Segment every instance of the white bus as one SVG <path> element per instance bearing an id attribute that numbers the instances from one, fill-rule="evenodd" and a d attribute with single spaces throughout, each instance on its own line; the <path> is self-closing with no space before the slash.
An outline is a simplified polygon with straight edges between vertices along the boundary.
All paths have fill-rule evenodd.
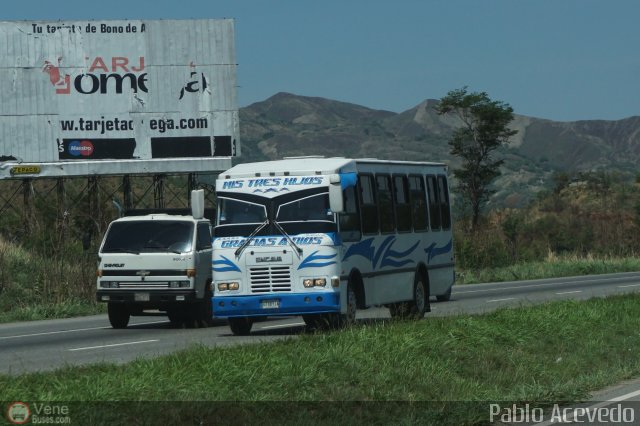
<path id="1" fill-rule="evenodd" d="M 268 316 L 302 315 L 306 324 L 315 327 L 327 324 L 336 326 L 355 322 L 356 309 L 382 305 L 389 308 L 392 317 L 423 317 L 430 309 L 429 295 L 440 301 L 449 300 L 455 277 L 447 167 L 440 163 L 311 157 L 300 157 L 274 161 L 240 164 L 219 175 L 216 184 L 218 214 L 213 240 L 213 310 L 216 318 L 228 318 L 232 332 L 237 335 L 248 335 L 255 319 Z"/>

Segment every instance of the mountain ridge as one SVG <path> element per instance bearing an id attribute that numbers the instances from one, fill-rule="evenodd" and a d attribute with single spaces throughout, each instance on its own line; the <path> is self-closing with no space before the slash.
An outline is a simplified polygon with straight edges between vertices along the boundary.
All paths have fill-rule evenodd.
<path id="1" fill-rule="evenodd" d="M 453 116 L 439 116 L 433 107 L 439 102 L 435 99 L 426 99 L 414 107 L 399 113 L 369 108 L 355 104 L 318 97 L 301 96 L 286 92 L 279 92 L 273 96 L 240 109 L 240 122 L 242 150 L 241 162 L 277 159 L 285 156 L 316 155 L 405 160 L 442 161 L 456 167 L 459 160 L 449 154 L 448 138 L 458 123 Z M 538 191 L 550 187 L 551 176 L 556 172 L 581 171 L 606 168 L 633 173 L 640 157 L 640 116 L 633 116 L 618 120 L 584 120 L 564 122 L 515 114 L 511 126 L 519 132 L 497 155 L 504 159 L 503 175 L 495 182 L 497 192 L 492 202 L 511 207 L 521 206 L 533 198 Z"/>

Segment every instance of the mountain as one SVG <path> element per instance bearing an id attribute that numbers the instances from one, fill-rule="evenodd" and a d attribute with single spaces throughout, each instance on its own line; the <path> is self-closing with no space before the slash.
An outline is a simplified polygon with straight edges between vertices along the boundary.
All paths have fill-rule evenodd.
<path id="1" fill-rule="evenodd" d="M 286 156 L 316 155 L 405 160 L 442 161 L 456 168 L 458 160 L 450 155 L 447 141 L 457 123 L 454 117 L 440 116 L 433 110 L 438 100 L 427 100 L 413 108 L 401 113 L 372 109 L 353 104 L 316 97 L 307 97 L 284 93 L 279 93 L 265 100 L 240 109 L 242 162 L 282 158 Z M 551 176 L 558 171 L 592 170 L 605 167 L 625 171 L 634 171 L 640 157 L 640 116 L 615 121 L 593 120 L 561 122 L 516 115 L 511 127 L 519 131 L 509 144 L 498 153 L 505 160 L 502 176 L 495 182 L 496 192 L 490 203 L 500 206 L 516 207 L 525 205 L 539 191 L 552 185 Z"/>

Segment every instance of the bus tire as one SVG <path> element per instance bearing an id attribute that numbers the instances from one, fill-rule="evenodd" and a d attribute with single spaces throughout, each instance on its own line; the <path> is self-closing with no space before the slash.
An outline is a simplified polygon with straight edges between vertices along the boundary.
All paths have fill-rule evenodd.
<path id="1" fill-rule="evenodd" d="M 414 284 L 413 301 L 409 305 L 409 316 L 414 319 L 421 319 L 429 309 L 429 299 L 428 288 L 425 282 L 424 276 L 420 273 L 416 273 L 414 280 Z"/>
<path id="2" fill-rule="evenodd" d="M 423 274 L 419 273 L 416 273 L 414 278 L 413 301 L 393 303 L 389 305 L 390 314 L 393 319 L 421 319 L 429 309 L 429 297 Z"/>
<path id="3" fill-rule="evenodd" d="M 249 335 L 253 324 L 252 318 L 246 317 L 242 317 L 240 318 L 229 318 L 228 321 L 231 330 L 234 335 L 240 336 L 244 336 Z"/>
<path id="4" fill-rule="evenodd" d="M 352 326 L 356 322 L 357 302 L 357 297 L 353 286 L 350 281 L 347 288 L 347 312 L 343 314 L 341 313 L 329 314 L 329 324 L 331 328 L 340 328 Z"/>
<path id="5" fill-rule="evenodd" d="M 436 296 L 436 300 L 439 302 L 446 302 L 451 300 L 452 287 L 449 287 L 447 291 L 447 292 L 442 295 L 438 295 Z"/>
<path id="6" fill-rule="evenodd" d="M 309 315 L 304 315 L 302 316 L 303 320 L 308 328 L 313 329 L 321 329 L 323 324 L 325 320 L 322 315 L 323 314 L 311 314 Z"/>
<path id="7" fill-rule="evenodd" d="M 108 303 L 108 315 L 109 321 L 111 325 L 114 329 L 122 329 L 126 328 L 129 322 L 130 318 L 130 314 L 128 306 L 124 304 L 112 303 Z"/>

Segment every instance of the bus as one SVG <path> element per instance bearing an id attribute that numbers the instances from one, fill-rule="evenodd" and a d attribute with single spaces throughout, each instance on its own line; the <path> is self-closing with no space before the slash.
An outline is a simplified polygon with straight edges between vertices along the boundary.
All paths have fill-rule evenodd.
<path id="1" fill-rule="evenodd" d="M 309 327 L 349 325 L 355 321 L 356 310 L 374 306 L 386 306 L 393 318 L 422 318 L 430 309 L 430 295 L 441 301 L 449 300 L 455 279 L 451 215 L 446 165 L 441 163 L 316 157 L 297 157 L 280 160 L 240 164 L 220 174 L 216 180 L 217 218 L 213 236 L 213 310 L 215 318 L 227 318 L 233 335 L 248 335 L 254 321 L 270 316 L 301 316 Z"/>

